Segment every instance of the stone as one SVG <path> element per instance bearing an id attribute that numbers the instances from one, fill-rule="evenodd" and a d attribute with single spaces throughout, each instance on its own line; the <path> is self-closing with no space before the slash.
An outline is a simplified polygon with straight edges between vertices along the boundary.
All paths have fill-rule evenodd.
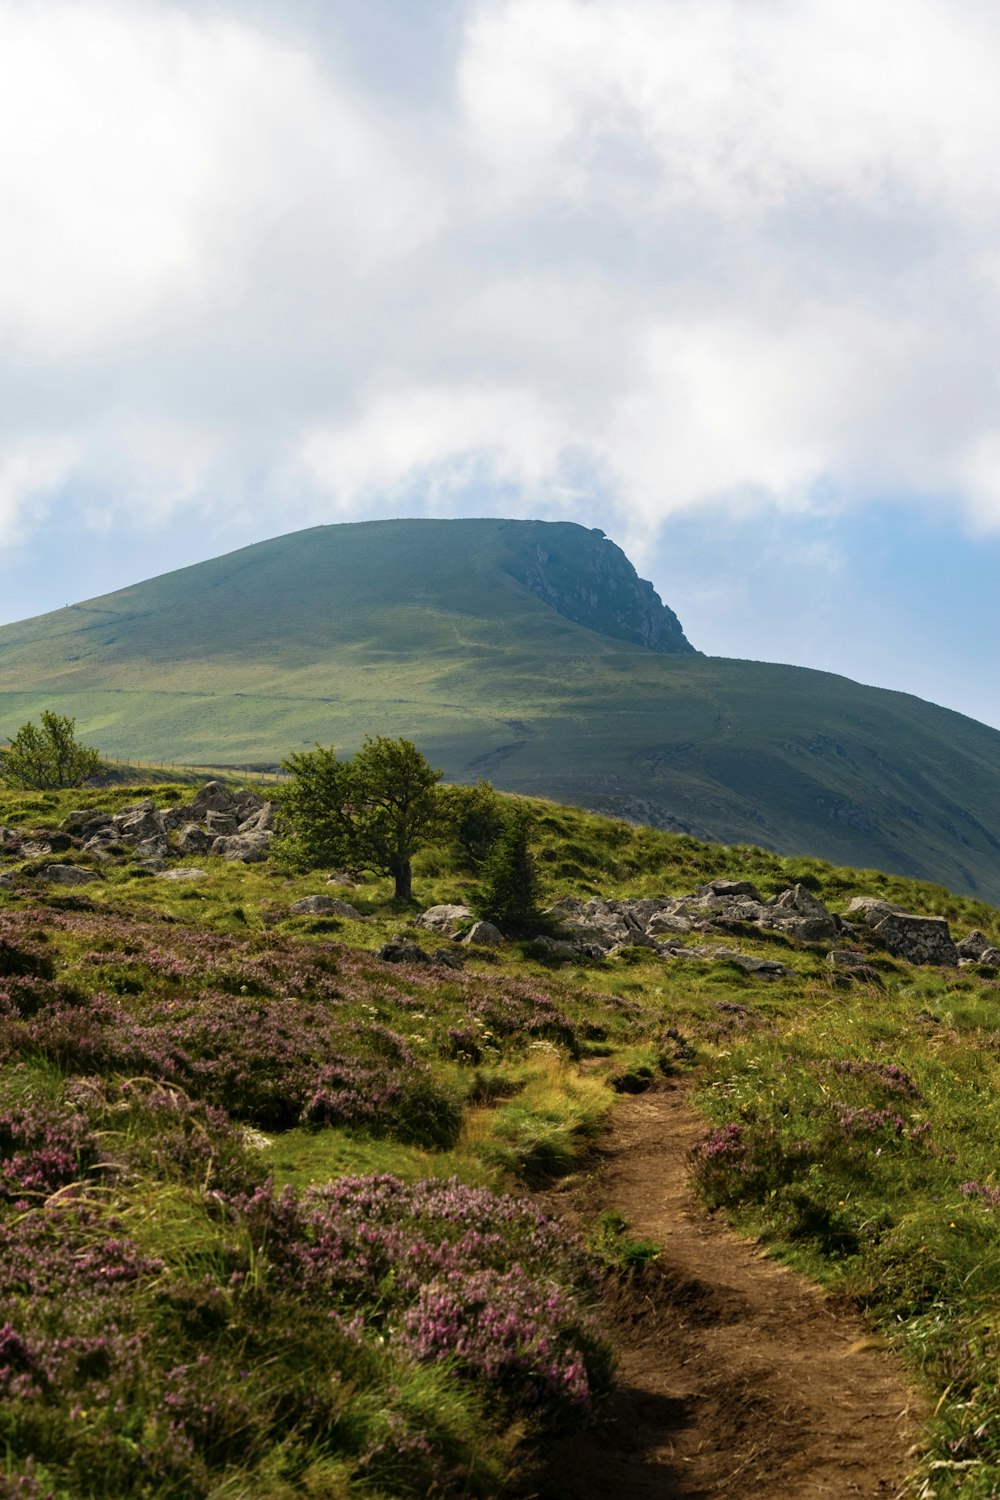
<path id="1" fill-rule="evenodd" d="M 960 959 L 978 961 L 981 954 L 992 946 L 989 939 L 977 929 L 971 932 L 955 945 Z"/>
<path id="2" fill-rule="evenodd" d="M 210 852 L 227 860 L 247 863 L 263 861 L 267 856 L 268 848 L 275 835 L 268 831 L 256 833 L 240 834 L 214 839 Z"/>
<path id="3" fill-rule="evenodd" d="M 51 883 L 69 886 L 90 884 L 103 879 L 99 872 L 75 865 L 53 864 L 46 867 L 41 873 L 41 878 Z"/>
<path id="4" fill-rule="evenodd" d="M 893 956 L 916 965 L 931 964 L 957 968 L 959 956 L 946 921 L 941 918 L 920 916 L 891 910 L 872 928 L 876 937 Z"/>
<path id="5" fill-rule="evenodd" d="M 704 884 L 698 887 L 696 892 L 698 896 L 712 895 L 727 899 L 746 898 L 755 903 L 761 904 L 763 899 L 755 886 L 750 881 L 740 880 L 718 879 Z"/>
<path id="6" fill-rule="evenodd" d="M 5 890 L 11 890 L 15 888 L 14 882 L 10 875 L 6 874 L 0 874 L 0 889 Z"/>
<path id="7" fill-rule="evenodd" d="M 140 811 L 129 810 L 113 820 L 118 838 L 123 842 L 138 844 L 153 837 L 165 837 L 166 829 L 162 815 L 151 806 Z"/>
<path id="8" fill-rule="evenodd" d="M 455 936 L 463 925 L 474 922 L 474 913 L 466 906 L 458 904 L 440 904 L 429 908 L 416 918 L 416 923 L 419 927 L 448 936 Z"/>
<path id="9" fill-rule="evenodd" d="M 406 939 L 398 938 L 383 945 L 378 951 L 377 956 L 382 960 L 393 963 L 409 963 L 430 964 L 433 959 L 416 944 Z"/>
<path id="10" fill-rule="evenodd" d="M 275 804 L 269 801 L 258 807 L 252 808 L 238 825 L 238 832 L 244 832 L 268 831 L 273 828 L 275 812 Z"/>
<path id="11" fill-rule="evenodd" d="M 136 846 L 135 853 L 136 857 L 145 860 L 157 859 L 162 860 L 168 852 L 168 847 L 166 838 L 162 836 L 156 836 L 144 840 Z"/>
<path id="12" fill-rule="evenodd" d="M 832 967 L 844 969 L 854 969 L 865 968 L 869 965 L 867 956 L 862 950 L 854 949 L 838 949 L 829 951 L 826 962 Z"/>
<path id="13" fill-rule="evenodd" d="M 291 915 L 328 915 L 356 921 L 364 920 L 359 912 L 350 904 L 338 899 L 324 895 L 310 895 L 294 902 L 288 907 Z"/>
<path id="14" fill-rule="evenodd" d="M 199 867 L 188 866 L 178 868 L 168 869 L 159 874 L 160 879 L 171 881 L 183 881 L 206 878 L 209 873 Z"/>
<path id="15" fill-rule="evenodd" d="M 684 934 L 691 931 L 692 925 L 689 919 L 664 912 L 659 912 L 651 918 L 646 930 L 648 936 L 653 937 L 667 933 L 676 934 Z"/>
<path id="16" fill-rule="evenodd" d="M 184 810 L 192 821 L 204 821 L 210 811 L 229 812 L 233 810 L 236 799 L 228 788 L 220 782 L 214 780 L 204 784 Z"/>
<path id="17" fill-rule="evenodd" d="M 210 849 L 214 839 L 205 829 L 194 823 L 188 823 L 182 827 L 178 836 L 176 848 L 178 853 L 182 855 L 188 855 L 206 852 Z"/>
<path id="18" fill-rule="evenodd" d="M 238 820 L 235 812 L 228 810 L 224 811 L 208 810 L 204 820 L 205 826 L 208 833 L 215 836 L 228 836 L 236 834 L 239 828 Z"/>
<path id="19" fill-rule="evenodd" d="M 852 917 L 869 927 L 873 928 L 888 915 L 901 912 L 902 909 L 892 903 L 874 897 L 855 897 L 850 901 L 845 914 L 848 918 Z"/>
<path id="20" fill-rule="evenodd" d="M 464 966 L 464 956 L 455 949 L 441 949 L 434 953 L 432 961 L 436 965 L 446 967 L 453 970 L 462 970 Z"/>
<path id="21" fill-rule="evenodd" d="M 500 947 L 506 942 L 503 935 L 495 925 L 486 921 L 481 920 L 476 922 L 462 940 L 464 944 L 487 947 Z"/>

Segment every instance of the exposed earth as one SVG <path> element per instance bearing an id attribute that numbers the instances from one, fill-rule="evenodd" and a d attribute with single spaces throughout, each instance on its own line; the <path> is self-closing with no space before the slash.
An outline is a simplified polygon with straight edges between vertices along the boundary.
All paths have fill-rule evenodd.
<path id="1" fill-rule="evenodd" d="M 853 1312 L 703 1211 L 687 1183 L 686 1154 L 705 1129 L 680 1084 L 621 1101 L 603 1165 L 587 1181 L 560 1194 L 560 1210 L 573 1216 L 613 1206 L 627 1217 L 632 1235 L 661 1244 L 661 1257 L 633 1274 L 609 1305 L 619 1360 L 619 1390 L 603 1420 L 587 1434 L 563 1441 L 552 1453 L 552 1477 L 541 1492 L 547 1500 L 614 1497 L 700 1500 L 704 1497 L 768 1496 L 770 1500 L 897 1496 L 912 1463 L 925 1403 L 892 1357 Z"/>

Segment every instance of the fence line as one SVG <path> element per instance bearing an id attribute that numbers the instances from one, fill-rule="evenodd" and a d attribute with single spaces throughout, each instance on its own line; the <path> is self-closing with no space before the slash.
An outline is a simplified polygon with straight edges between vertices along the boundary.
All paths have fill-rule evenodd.
<path id="1" fill-rule="evenodd" d="M 159 771 L 178 776 L 191 776 L 204 775 L 208 780 L 222 775 L 228 778 L 241 777 L 248 781 L 266 785 L 278 784 L 288 779 L 287 773 L 277 770 L 268 770 L 246 765 L 211 766 L 182 763 L 144 760 L 136 758 L 102 755 L 102 762 L 107 765 L 153 773 Z"/>

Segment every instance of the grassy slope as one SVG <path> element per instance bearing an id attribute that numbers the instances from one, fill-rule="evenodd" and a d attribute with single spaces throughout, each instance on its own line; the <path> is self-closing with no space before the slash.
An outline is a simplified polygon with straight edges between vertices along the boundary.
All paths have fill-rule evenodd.
<path id="1" fill-rule="evenodd" d="M 562 617 L 517 581 L 537 536 L 558 533 L 580 550 L 579 567 L 598 543 L 582 528 L 458 521 L 365 523 L 294 534 L 0 631 L 0 724 L 11 729 L 49 705 L 74 714 L 84 736 L 110 754 L 200 763 L 270 762 L 317 740 L 352 750 L 367 733 L 406 734 L 456 781 L 488 775 L 497 785 L 712 835 L 933 877 L 1000 900 L 1000 738 L 995 731 L 919 700 L 806 669 L 655 653 L 608 635 L 615 622 L 597 613 L 601 633 Z"/>
<path id="2" fill-rule="evenodd" d="M 941 1400 L 913 1493 L 983 1499 L 1000 1485 L 1000 1317 L 1000 1184 L 995 1176 L 1000 1130 L 1000 993 L 993 971 L 915 969 L 873 951 L 868 974 L 857 981 L 833 974 L 821 946 L 793 948 L 783 938 L 743 935 L 738 946 L 781 958 L 789 974 L 768 984 L 720 963 L 665 961 L 639 948 L 603 962 L 546 967 L 524 945 L 471 961 L 470 991 L 446 972 L 372 969 L 366 954 L 407 923 L 388 903 L 388 885 L 371 879 L 349 893 L 366 924 L 287 916 L 290 901 L 322 886 L 319 878 L 209 861 L 209 876 L 186 887 L 139 877 L 126 866 L 80 896 L 38 887 L 0 896 L 0 925 L 38 936 L 48 928 L 59 982 L 71 985 L 75 1012 L 96 987 L 148 1021 L 162 985 L 150 963 L 198 947 L 200 988 L 229 976 L 229 994 L 261 1016 L 253 976 L 262 957 L 306 974 L 313 955 L 338 974 L 340 1025 L 381 1023 L 404 1035 L 440 1086 L 463 1102 L 461 1135 L 438 1146 L 394 1140 L 392 1129 L 271 1127 L 264 1169 L 300 1188 L 344 1172 L 392 1170 L 407 1180 L 456 1172 L 467 1182 L 522 1183 L 577 1164 L 614 1101 L 608 1081 L 693 1066 L 709 1119 L 734 1127 L 703 1160 L 699 1178 L 709 1201 L 724 1205 L 783 1254 L 865 1307 Z M 458 1463 L 477 1453 L 472 1493 L 498 1493 L 511 1450 L 471 1397 L 464 1407 L 429 1375 L 423 1391 L 381 1356 L 361 1369 L 333 1433 L 267 1449 L 281 1429 L 280 1409 L 245 1457 L 240 1433 L 201 1432 L 196 1414 L 180 1410 L 204 1470 L 179 1469 L 172 1494 L 305 1496 L 372 1494 L 372 1477 L 357 1467 L 357 1447 L 399 1419 Z M 957 935 L 976 925 L 1000 942 L 1000 913 L 980 902 L 901 877 L 781 858 L 748 846 L 726 848 L 536 802 L 535 840 L 548 894 L 644 895 L 685 892 L 712 875 L 746 876 L 769 895 L 800 879 L 840 911 L 854 893 L 881 894 L 913 910 L 946 915 Z M 243 1328 L 240 1299 L 228 1304 L 231 1323 L 214 1322 L 233 1256 L 199 1195 L 205 1158 L 188 1188 L 153 1165 L 136 1120 L 132 1168 L 92 1191 L 173 1268 L 168 1311 L 191 1322 L 220 1391 L 236 1400 L 248 1355 L 223 1329 Z M 70 1417 L 51 1399 L 45 1439 L 56 1490 L 82 1464 L 102 1465 L 116 1420 L 110 1408 Z M 101 1071 L 92 1049 L 70 1065 L 65 1040 L 33 1023 L 45 1057 L 0 1068 L 0 1113 L 14 1090 L 61 1098 L 70 1074 Z M 78 802 L 122 804 L 126 792 L 0 797 L 0 824 L 48 824 Z M 419 858 L 416 890 L 425 902 L 468 896 L 474 878 L 443 845 Z M 543 1034 L 519 1031 L 517 993 L 550 996 L 568 1024 Z M 469 1001 L 480 985 L 510 987 L 510 1000 L 468 1048 Z M 383 1482 L 391 1494 L 426 1493 L 427 1471 L 408 1459 Z M 293 1301 L 278 1308 L 299 1340 L 316 1312 Z M 15 1413 L 4 1431 L 16 1472 L 25 1439 Z M 254 1315 L 274 1318 L 262 1259 Z M 121 1162 L 121 1123 L 109 1118 L 112 1160 Z M 165 1316 L 162 1292 L 132 1316 Z M 60 1460 L 60 1421 L 78 1434 Z M 184 1277 L 222 1288 L 195 1298 Z M 272 1361 L 268 1381 L 292 1380 L 282 1361 Z M 197 1085 L 213 1101 L 213 1074 Z M 448 945 L 420 932 L 429 950 Z"/>

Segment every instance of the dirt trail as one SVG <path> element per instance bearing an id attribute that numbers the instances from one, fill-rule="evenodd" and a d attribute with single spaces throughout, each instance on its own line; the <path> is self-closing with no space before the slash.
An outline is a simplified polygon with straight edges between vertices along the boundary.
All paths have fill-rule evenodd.
<path id="1" fill-rule="evenodd" d="M 815 1287 L 706 1215 L 687 1186 L 686 1153 L 705 1128 L 680 1086 L 622 1101 L 605 1164 L 583 1187 L 568 1193 L 576 1214 L 613 1206 L 627 1216 L 634 1237 L 655 1239 L 664 1247 L 660 1259 L 638 1274 L 612 1309 L 621 1389 L 606 1420 L 589 1433 L 564 1442 L 553 1453 L 546 1500 L 656 1497 L 661 1500 L 767 1496 L 769 1500 L 896 1496 L 911 1460 L 923 1407 L 896 1365 L 856 1318 Z"/>

